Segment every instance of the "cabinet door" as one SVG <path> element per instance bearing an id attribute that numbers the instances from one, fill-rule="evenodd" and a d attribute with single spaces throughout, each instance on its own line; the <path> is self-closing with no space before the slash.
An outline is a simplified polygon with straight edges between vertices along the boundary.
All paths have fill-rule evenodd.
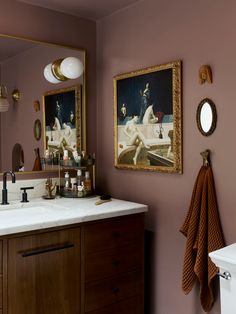
<path id="1" fill-rule="evenodd" d="M 10 239 L 8 249 L 8 314 L 80 314 L 80 228 L 62 230 L 34 235 Z"/>

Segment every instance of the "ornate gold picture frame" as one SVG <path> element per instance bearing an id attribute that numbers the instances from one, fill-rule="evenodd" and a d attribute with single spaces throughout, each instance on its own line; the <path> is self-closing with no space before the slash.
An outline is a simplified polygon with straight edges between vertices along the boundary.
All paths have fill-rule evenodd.
<path id="1" fill-rule="evenodd" d="M 72 157 L 72 153 L 74 149 L 81 150 L 81 145 L 82 141 L 81 136 L 81 86 L 77 85 L 72 87 L 46 92 L 43 96 L 43 115 L 44 119 L 43 124 L 44 128 L 44 146 L 45 152 L 47 149 L 50 154 L 58 152 L 62 153 L 65 148 L 69 153 Z"/>
<path id="2" fill-rule="evenodd" d="M 114 119 L 115 167 L 122 169 L 146 170 L 173 173 L 182 173 L 182 106 L 181 102 L 182 98 L 181 83 L 181 62 L 180 60 L 169 63 L 119 75 L 114 78 Z"/>

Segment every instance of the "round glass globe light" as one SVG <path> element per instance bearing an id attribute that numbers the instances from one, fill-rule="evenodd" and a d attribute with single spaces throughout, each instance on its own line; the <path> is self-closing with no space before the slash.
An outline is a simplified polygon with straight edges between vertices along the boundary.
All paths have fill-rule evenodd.
<path id="1" fill-rule="evenodd" d="M 52 63 L 48 64 L 44 69 L 44 75 L 45 79 L 51 83 L 56 84 L 61 82 L 55 78 L 52 72 L 51 67 L 52 67 Z"/>
<path id="2" fill-rule="evenodd" d="M 62 62 L 60 66 L 60 69 L 63 75 L 68 78 L 71 79 L 75 79 L 81 76 L 83 72 L 83 65 L 81 61 L 77 58 L 73 57 L 66 57 Z"/>

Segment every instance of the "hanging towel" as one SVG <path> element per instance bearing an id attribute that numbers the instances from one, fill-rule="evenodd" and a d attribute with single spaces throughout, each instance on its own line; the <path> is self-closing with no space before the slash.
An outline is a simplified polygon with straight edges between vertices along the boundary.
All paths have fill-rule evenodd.
<path id="1" fill-rule="evenodd" d="M 213 279 L 219 270 L 210 259 L 208 254 L 213 251 L 221 248 L 225 246 L 218 210 L 215 188 L 212 170 L 210 165 L 206 166 L 202 166 L 197 177 L 194 187 L 190 204 L 189 210 L 183 225 L 180 230 L 187 239 L 184 259 L 182 283 L 182 287 L 185 294 L 188 294 L 191 290 L 196 280 L 198 280 L 200 285 L 200 299 L 202 307 L 205 312 L 209 312 L 214 303 L 213 286 Z"/>

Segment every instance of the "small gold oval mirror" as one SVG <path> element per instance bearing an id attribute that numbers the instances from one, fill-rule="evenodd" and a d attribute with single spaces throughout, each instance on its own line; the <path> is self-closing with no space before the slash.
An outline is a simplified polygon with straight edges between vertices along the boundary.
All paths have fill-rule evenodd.
<path id="1" fill-rule="evenodd" d="M 198 106 L 197 111 L 197 118 L 196 116 L 197 121 L 197 125 L 199 130 L 204 136 L 208 136 L 212 134 L 214 131 L 216 127 L 217 115 L 216 111 L 216 107 L 212 100 L 206 98 L 202 100 Z"/>
<path id="2" fill-rule="evenodd" d="M 39 141 L 41 138 L 42 129 L 41 122 L 39 119 L 37 119 L 34 124 L 34 136 L 37 141 Z"/>

